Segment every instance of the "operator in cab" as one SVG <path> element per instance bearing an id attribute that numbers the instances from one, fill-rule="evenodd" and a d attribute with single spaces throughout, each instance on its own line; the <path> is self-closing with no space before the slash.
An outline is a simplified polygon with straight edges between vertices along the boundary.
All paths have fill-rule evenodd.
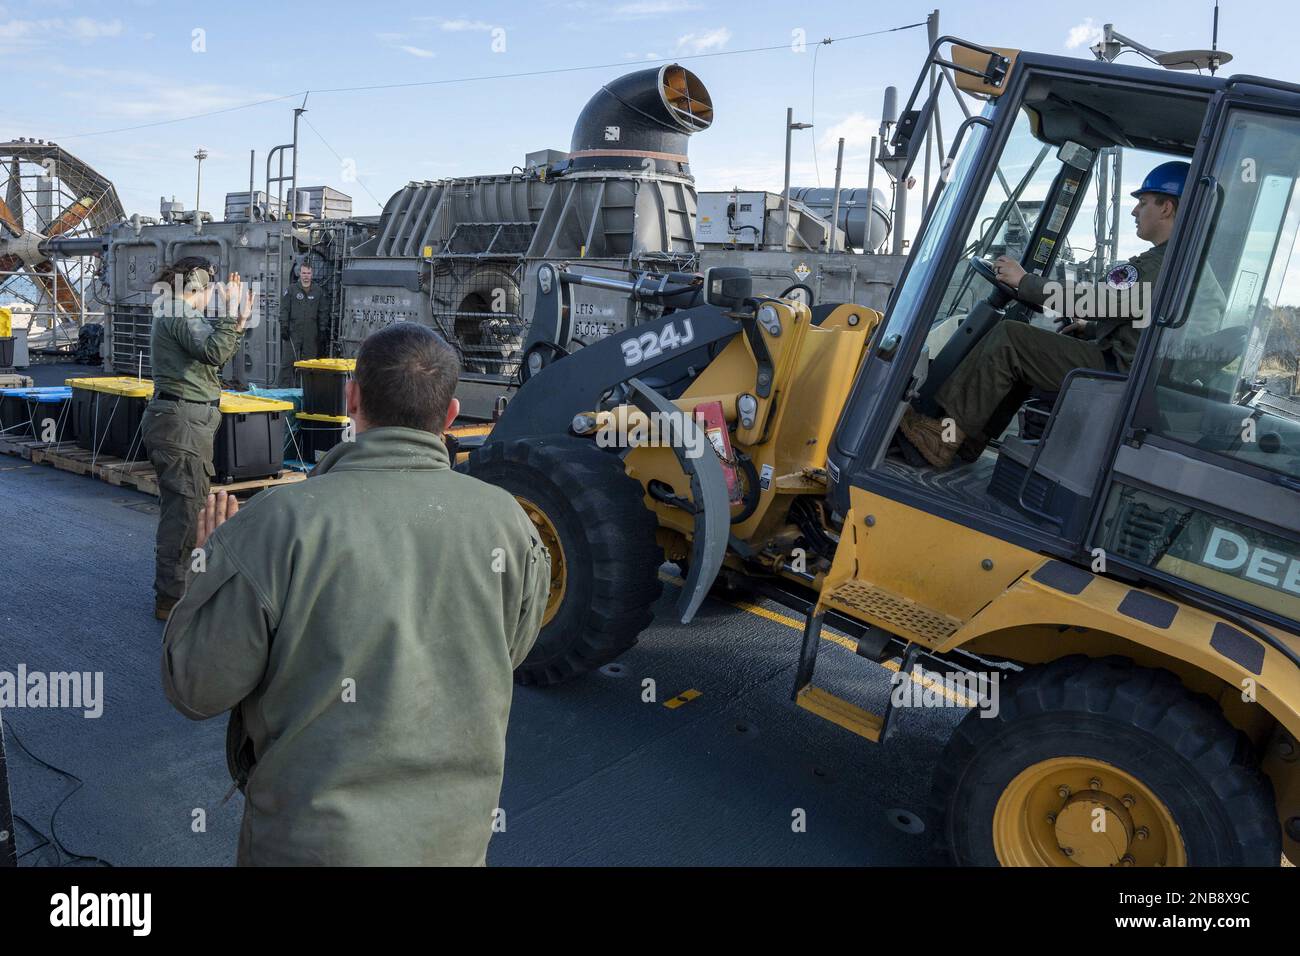
<path id="1" fill-rule="evenodd" d="M 1108 298 L 1134 304 L 1134 308 L 1099 320 L 1078 320 L 1067 314 L 1059 333 L 1013 320 L 999 321 L 961 362 L 934 396 L 944 414 L 934 419 L 908 407 L 900 423 L 900 433 L 930 465 L 940 470 L 950 467 L 964 442 L 971 451 L 981 451 L 991 438 L 996 438 L 1008 422 L 993 420 L 1008 395 L 1033 388 L 1056 393 L 1071 370 L 1081 368 L 1126 372 L 1131 364 L 1150 308 L 1151 296 L 1163 262 L 1190 166 L 1187 162 L 1170 161 L 1153 168 L 1133 196 L 1138 200 L 1132 211 L 1138 237 L 1152 244 L 1152 248 L 1110 268 L 1090 292 L 1095 303 Z M 1027 273 L 1020 263 L 1004 255 L 995 261 L 996 278 L 1014 290 L 1018 300 L 1041 307 L 1049 301 L 1052 283 L 1042 276 Z"/>

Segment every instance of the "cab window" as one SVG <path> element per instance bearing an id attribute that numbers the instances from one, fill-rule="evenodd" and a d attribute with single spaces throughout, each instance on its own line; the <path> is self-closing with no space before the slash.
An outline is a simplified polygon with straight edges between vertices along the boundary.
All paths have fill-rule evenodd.
<path id="1" fill-rule="evenodd" d="M 1293 477 L 1300 477 L 1300 403 L 1297 353 L 1300 348 L 1300 265 L 1293 256 L 1300 219 L 1297 157 L 1300 153 L 1300 119 L 1240 110 L 1228 119 L 1226 135 L 1212 174 L 1217 181 L 1216 206 L 1186 306 L 1160 337 L 1152 387 L 1135 424 L 1169 439 Z"/>

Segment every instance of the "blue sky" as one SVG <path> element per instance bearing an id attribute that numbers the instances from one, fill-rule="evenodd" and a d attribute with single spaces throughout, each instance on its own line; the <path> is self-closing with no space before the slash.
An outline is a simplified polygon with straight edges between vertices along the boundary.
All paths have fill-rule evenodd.
<path id="1" fill-rule="evenodd" d="M 28 136 L 56 141 L 115 181 L 127 211 L 156 216 L 160 195 L 193 203 L 195 148 L 205 146 L 204 207 L 220 214 L 224 192 L 247 188 L 249 149 L 256 149 L 259 187 L 267 148 L 290 139 L 292 98 L 133 131 L 103 132 L 286 96 L 297 91 L 449 79 L 603 64 L 614 66 L 522 79 L 500 79 L 370 92 L 312 93 L 301 138 L 300 182 L 333 186 L 353 195 L 355 213 L 376 213 L 391 193 L 412 179 L 505 172 L 533 148 L 567 148 L 573 119 L 599 84 L 656 56 L 669 58 L 779 45 L 775 51 L 683 60 L 709 86 L 717 112 L 715 125 L 692 139 L 691 160 L 699 188 L 781 188 L 784 111 L 789 105 L 816 129 L 796 134 L 794 183 L 831 185 L 836 137 L 846 136 L 845 186 L 866 186 L 868 139 L 877 130 L 884 86 L 911 88 L 926 48 L 923 28 L 818 46 L 815 41 L 922 21 L 934 2 L 721 3 L 708 0 L 540 0 L 528 3 L 242 3 L 196 5 L 144 1 L 15 3 L 0 1 L 0 52 L 7 94 L 0 116 L 0 139 Z M 1212 2 L 1097 3 L 1083 16 L 1078 5 L 1007 0 L 943 4 L 940 30 L 981 42 L 1086 57 L 1090 34 L 1106 22 L 1153 47 L 1169 49 L 1209 46 Z M 1300 80 L 1293 41 L 1300 18 L 1289 3 L 1222 3 L 1220 45 L 1237 57 L 1226 70 Z M 809 47 L 801 54 L 789 49 L 794 30 L 805 30 Z"/>

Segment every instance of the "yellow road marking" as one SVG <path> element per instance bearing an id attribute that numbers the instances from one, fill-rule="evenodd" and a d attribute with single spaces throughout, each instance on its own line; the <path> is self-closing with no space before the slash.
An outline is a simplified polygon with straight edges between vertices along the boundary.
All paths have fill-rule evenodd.
<path id="1" fill-rule="evenodd" d="M 669 700 L 664 702 L 664 706 L 669 709 L 675 709 L 694 699 L 702 696 L 702 692 L 695 689 L 689 689 Z"/>
<path id="2" fill-rule="evenodd" d="M 748 602 L 738 601 L 729 602 L 736 607 L 756 615 L 794 629 L 802 633 L 804 627 L 803 622 L 789 616 L 775 612 Z M 857 651 L 857 641 L 823 630 L 821 635 L 822 639 L 838 645 L 854 653 Z"/>
<path id="3" fill-rule="evenodd" d="M 911 672 L 911 678 L 913 682 L 927 688 L 932 687 L 947 699 L 961 706 L 968 707 L 974 707 L 979 701 L 972 701 L 948 688 L 942 681 L 922 676 L 926 673 L 922 667 Z M 900 670 L 901 665 L 900 661 L 891 660 L 883 662 L 880 666 L 896 673 Z"/>
<path id="4" fill-rule="evenodd" d="M 790 616 L 764 608 L 749 602 L 718 599 L 747 612 L 790 628 L 802 633 L 804 627 L 803 622 Z M 927 688 L 932 688 L 949 700 L 961 706 L 974 707 L 978 702 L 969 699 L 945 686 L 941 681 L 923 676 L 926 672 L 922 669 L 912 671 L 910 677 L 913 682 Z M 856 654 L 858 644 L 851 639 L 822 630 L 822 639 L 842 647 Z M 681 577 L 660 573 L 661 580 L 680 587 L 685 583 Z M 896 673 L 901 667 L 900 661 L 890 660 L 877 665 Z M 681 706 L 670 700 L 665 706 Z"/>

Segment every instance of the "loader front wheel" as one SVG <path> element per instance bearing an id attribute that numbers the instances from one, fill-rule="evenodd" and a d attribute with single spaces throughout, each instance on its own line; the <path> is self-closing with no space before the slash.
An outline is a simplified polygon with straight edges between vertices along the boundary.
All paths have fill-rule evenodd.
<path id="1" fill-rule="evenodd" d="M 551 587 L 541 631 L 531 652 L 514 674 L 518 684 L 544 686 L 560 683 L 606 664 L 635 644 L 639 634 L 653 619 L 652 607 L 663 589 L 657 572 L 664 558 L 655 538 L 656 518 L 644 505 L 642 486 L 626 474 L 617 455 L 604 452 L 587 440 L 561 437 L 488 443 L 475 451 L 462 468 L 471 475 L 511 492 L 525 511 L 551 555 Z"/>
<path id="2" fill-rule="evenodd" d="M 1208 697 L 1192 693 L 1169 671 L 1140 667 L 1126 658 L 1070 656 L 1015 674 L 994 698 L 998 706 L 972 711 L 958 725 L 935 770 L 934 801 L 940 840 L 958 865 L 1053 866 L 1278 866 L 1282 840 L 1271 787 L 1255 766 L 1249 743 Z"/>

